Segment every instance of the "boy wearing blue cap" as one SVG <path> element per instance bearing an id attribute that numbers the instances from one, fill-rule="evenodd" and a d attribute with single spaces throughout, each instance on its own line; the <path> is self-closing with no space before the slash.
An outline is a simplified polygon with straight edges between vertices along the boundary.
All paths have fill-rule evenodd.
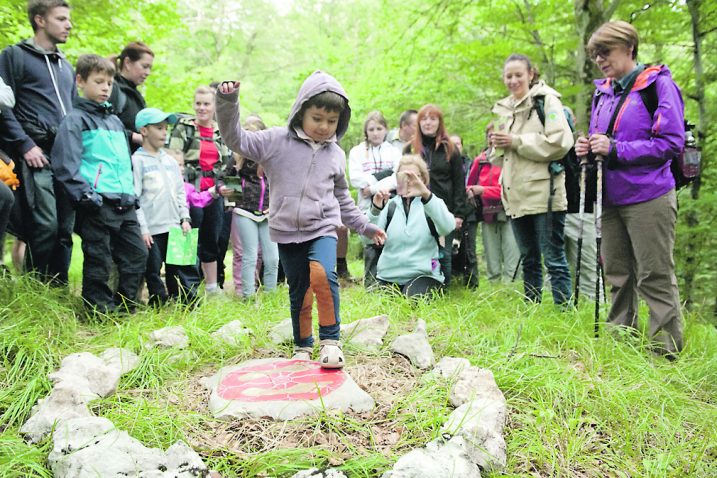
<path id="1" fill-rule="evenodd" d="M 66 116 L 60 125 L 51 154 L 54 173 L 70 197 L 76 210 L 75 230 L 82 239 L 83 262 L 82 297 L 89 308 L 100 313 L 134 310 L 134 302 L 147 261 L 147 250 L 142 240 L 136 210 L 138 200 L 135 194 L 128 144 L 123 124 L 112 112 L 112 105 L 107 102 L 111 91 L 115 69 L 111 61 L 97 55 L 81 55 L 76 66 L 77 87 L 83 92 L 83 97 L 75 100 L 73 111 Z M 119 272 L 119 285 L 116 292 L 108 285 L 112 260 L 117 264 Z"/>
<path id="2" fill-rule="evenodd" d="M 149 305 L 161 305 L 171 297 L 187 304 L 194 304 L 200 280 L 199 272 L 196 265 L 179 266 L 165 263 L 166 288 L 160 276 L 162 264 L 166 261 L 169 233 L 170 228 L 180 226 L 186 235 L 191 229 L 191 221 L 181 172 L 177 161 L 163 149 L 167 136 L 167 123 L 175 123 L 177 119 L 175 115 L 165 113 L 156 108 L 145 108 L 138 113 L 135 119 L 135 126 L 143 138 L 142 146 L 131 156 L 134 175 L 135 193 L 139 198 L 140 206 L 137 213 L 143 240 L 149 252 L 145 275 L 149 296 Z"/>

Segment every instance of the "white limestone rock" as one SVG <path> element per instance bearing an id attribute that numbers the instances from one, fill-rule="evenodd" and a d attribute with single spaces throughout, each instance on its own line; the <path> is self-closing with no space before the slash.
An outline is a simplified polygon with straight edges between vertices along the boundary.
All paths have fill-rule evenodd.
<path id="1" fill-rule="evenodd" d="M 407 357 L 415 366 L 421 369 L 427 369 L 434 365 L 435 361 L 433 351 L 428 340 L 425 321 L 419 319 L 416 329 L 414 333 L 398 336 L 391 344 L 391 351 Z"/>
<path id="2" fill-rule="evenodd" d="M 251 334 L 251 330 L 247 328 L 237 319 L 226 324 L 210 335 L 216 340 L 232 346 L 237 347 L 242 344 L 242 337 Z"/>
<path id="3" fill-rule="evenodd" d="M 272 343 L 279 345 L 285 343 L 289 343 L 293 342 L 293 333 L 292 322 L 291 317 L 283 320 L 277 324 L 273 326 L 269 333 L 269 336 Z"/>
<path id="4" fill-rule="evenodd" d="M 211 391 L 209 407 L 216 418 L 229 419 L 251 417 L 256 418 L 269 417 L 276 420 L 290 420 L 300 416 L 319 414 L 324 411 L 338 409 L 345 411 L 350 409 L 356 412 L 370 411 L 374 406 L 374 400 L 357 385 L 345 370 L 330 370 L 322 369 L 318 362 L 298 360 L 276 359 L 253 359 L 238 365 L 226 367 L 218 371 L 214 376 L 206 378 L 201 382 Z"/>
<path id="5" fill-rule="evenodd" d="M 462 372 L 471 367 L 470 363 L 466 358 L 444 357 L 434 366 L 433 372 L 445 379 L 456 377 Z"/>
<path id="6" fill-rule="evenodd" d="M 392 470 L 383 474 L 383 478 L 480 478 L 481 474 L 478 466 L 471 461 L 464 450 L 456 444 L 446 443 L 437 440 L 427 444 L 426 448 L 415 449 L 403 456 L 397 461 Z"/>
<path id="7" fill-rule="evenodd" d="M 189 477 L 207 477 L 208 471 L 198 454 L 182 442 L 177 442 L 165 453 L 160 450 L 146 447 L 123 431 L 116 430 L 109 420 L 99 417 L 67 420 L 56 429 L 53 435 L 53 450 L 47 458 L 55 478 L 71 478 L 114 477 L 118 476 L 150 478 Z"/>
<path id="8" fill-rule="evenodd" d="M 490 370 L 476 367 L 470 367 L 460 373 L 449 394 L 449 400 L 453 406 L 458 407 L 472 400 L 477 397 L 486 398 L 491 398 L 505 403 L 505 398 L 496 383 L 493 375 Z"/>
<path id="9" fill-rule="evenodd" d="M 102 353 L 100 357 L 105 363 L 109 367 L 119 370 L 121 375 L 125 374 L 137 368 L 139 364 L 140 360 L 138 356 L 130 350 L 125 348 L 109 348 Z"/>
<path id="10" fill-rule="evenodd" d="M 38 404 L 33 408 L 33 414 L 21 427 L 20 432 L 29 443 L 36 443 L 40 441 L 51 432 L 54 426 L 59 426 L 63 422 L 71 419 L 83 417 L 92 417 L 86 403 L 99 397 L 95 394 L 90 394 L 84 387 L 78 387 L 70 379 L 55 385 L 51 393 L 44 399 L 38 400 Z"/>
<path id="11" fill-rule="evenodd" d="M 62 360 L 60 369 L 52 373 L 47 377 L 55 384 L 66 381 L 72 382 L 77 389 L 82 393 L 90 395 L 96 395 L 100 397 L 105 397 L 115 392 L 120 379 L 121 371 L 119 368 L 107 366 L 104 360 L 88 352 L 70 354 Z"/>
<path id="12" fill-rule="evenodd" d="M 383 346 L 383 339 L 388 330 L 389 324 L 388 317 L 384 315 L 363 319 L 347 324 L 341 324 L 341 336 L 344 341 L 362 345 L 372 348 L 377 348 Z"/>
<path id="13" fill-rule="evenodd" d="M 145 346 L 148 348 L 158 347 L 167 348 L 176 348 L 181 349 L 185 348 L 189 345 L 189 341 L 183 326 L 174 326 L 172 327 L 167 327 L 154 331 L 150 335 L 150 342 Z"/>
<path id="14" fill-rule="evenodd" d="M 478 398 L 460 406 L 452 413 L 442 429 L 445 434 L 452 436 L 450 442 L 460 444 L 471 460 L 483 470 L 491 472 L 501 472 L 505 470 L 506 462 L 506 445 L 503 435 L 506 417 L 506 404 L 504 400 L 497 400 L 489 398 Z"/>

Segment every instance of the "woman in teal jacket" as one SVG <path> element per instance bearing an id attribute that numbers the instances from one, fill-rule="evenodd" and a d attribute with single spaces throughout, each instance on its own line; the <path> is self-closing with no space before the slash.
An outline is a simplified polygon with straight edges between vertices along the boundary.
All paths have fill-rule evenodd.
<path id="1" fill-rule="evenodd" d="M 442 287 L 445 280 L 439 264 L 439 245 L 441 240 L 455 228 L 455 219 L 442 199 L 436 196 L 428 189 L 429 175 L 425 162 L 418 155 L 409 155 L 402 158 L 397 169 L 397 195 L 391 200 L 388 191 L 381 191 L 374 195 L 373 203 L 368 215 L 370 221 L 386 231 L 387 237 L 377 268 L 378 283 L 398 285 L 407 296 L 423 295 L 434 289 Z"/>

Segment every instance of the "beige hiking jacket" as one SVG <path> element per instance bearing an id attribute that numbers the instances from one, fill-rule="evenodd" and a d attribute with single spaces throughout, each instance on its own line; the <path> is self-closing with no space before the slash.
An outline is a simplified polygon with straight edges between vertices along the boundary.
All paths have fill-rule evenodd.
<path id="1" fill-rule="evenodd" d="M 512 136 L 512 146 L 503 153 L 491 151 L 490 161 L 502 166 L 501 182 L 502 188 L 502 200 L 507 214 L 513 218 L 547 212 L 550 193 L 550 173 L 548 168 L 551 161 L 560 160 L 570 149 L 574 143 L 573 135 L 566 119 L 559 94 L 540 80 L 530 90 L 526 97 L 516 102 L 511 96 L 498 101 L 492 109 L 496 128 L 501 124 Z M 564 180 L 564 172 L 554 177 L 552 207 L 552 212 L 567 211 L 567 201 Z M 538 114 L 534 107 L 534 99 L 539 96 L 544 96 L 545 125 L 542 124 Z"/>

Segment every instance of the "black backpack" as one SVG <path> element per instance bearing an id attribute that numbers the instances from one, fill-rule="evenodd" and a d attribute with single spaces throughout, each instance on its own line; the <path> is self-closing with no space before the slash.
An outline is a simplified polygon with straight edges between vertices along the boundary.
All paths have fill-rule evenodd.
<path id="1" fill-rule="evenodd" d="M 675 185 L 676 189 L 680 189 L 694 182 L 700 176 L 701 158 L 701 150 L 697 145 L 692 130 L 695 126 L 686 120 L 684 121 L 685 133 L 685 144 L 683 149 L 671 162 L 670 169 L 675 181 Z M 652 119 L 653 118 L 658 106 L 659 101 L 655 81 L 651 84 L 639 91 L 640 96 Z"/>
<path id="2" fill-rule="evenodd" d="M 554 177 L 565 171 L 565 186 L 568 205 L 567 210 L 568 213 L 578 213 L 580 204 L 580 161 L 573 146 L 562 159 L 550 162 L 548 166 L 550 174 L 550 189 L 549 210 L 552 210 L 552 198 L 556 192 L 553 183 Z M 596 196 L 597 174 L 594 165 L 588 165 L 587 168 L 585 204 L 585 212 L 593 213 L 593 205 L 596 200 Z M 545 111 L 544 107 L 545 99 L 544 95 L 538 95 L 533 98 L 533 108 L 536 112 L 543 126 L 545 126 Z M 570 117 L 565 110 L 563 110 L 571 130 L 574 134 L 575 128 L 569 119 Z"/>

